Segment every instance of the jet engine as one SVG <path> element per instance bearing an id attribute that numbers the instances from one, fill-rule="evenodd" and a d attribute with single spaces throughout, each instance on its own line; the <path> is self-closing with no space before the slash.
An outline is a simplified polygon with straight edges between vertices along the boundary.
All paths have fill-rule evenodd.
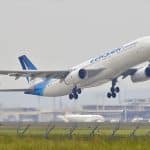
<path id="1" fill-rule="evenodd" d="M 150 67 L 145 67 L 143 68 L 142 68 L 136 71 L 135 74 L 134 73 L 131 77 L 132 82 L 140 82 L 145 81 L 150 79 Z"/>
<path id="2" fill-rule="evenodd" d="M 65 79 L 65 83 L 68 84 L 76 84 L 80 82 L 88 77 L 88 74 L 86 70 L 84 69 L 78 69 L 80 70 L 75 70 L 69 73 L 67 77 Z"/>

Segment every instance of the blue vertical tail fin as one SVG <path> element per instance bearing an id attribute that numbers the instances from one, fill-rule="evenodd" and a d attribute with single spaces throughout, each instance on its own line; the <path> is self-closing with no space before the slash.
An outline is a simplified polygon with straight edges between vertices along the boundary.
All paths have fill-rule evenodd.
<path id="1" fill-rule="evenodd" d="M 36 66 L 32 63 L 26 55 L 23 55 L 19 57 L 18 58 L 23 70 L 37 70 Z M 29 77 L 26 77 L 26 78 L 29 83 Z"/>
<path id="2" fill-rule="evenodd" d="M 37 70 L 36 66 L 32 63 L 26 55 L 23 55 L 19 57 L 18 58 L 21 64 L 23 70 Z"/>

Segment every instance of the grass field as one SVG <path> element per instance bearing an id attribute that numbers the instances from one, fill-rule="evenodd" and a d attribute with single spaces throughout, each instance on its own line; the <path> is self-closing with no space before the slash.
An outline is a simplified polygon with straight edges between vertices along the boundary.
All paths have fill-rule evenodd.
<path id="1" fill-rule="evenodd" d="M 77 129 L 70 138 L 69 134 L 68 136 L 69 131 L 68 129 L 64 130 L 64 129 L 57 128 L 51 132 L 47 140 L 44 137 L 44 129 L 41 129 L 33 128 L 28 131 L 22 136 L 17 134 L 16 130 L 11 128 L 1 128 L 0 131 L 0 150 L 85 150 L 137 150 L 149 150 L 150 148 L 150 136 L 146 133 L 148 133 L 149 129 L 140 129 L 136 132 L 136 136 L 132 137 L 129 137 L 129 134 L 132 132 L 131 129 L 124 129 L 117 131 L 117 134 L 113 137 L 111 136 L 112 132 L 112 130 L 111 129 L 99 130 L 96 132 L 94 136 L 89 136 L 89 135 L 91 131 L 90 129 Z"/>
<path id="2" fill-rule="evenodd" d="M 83 138 L 75 138 L 69 139 L 65 137 L 61 138 L 52 137 L 52 136 L 48 139 L 41 138 L 40 136 L 28 136 L 22 137 L 6 135 L 2 135 L 1 137 L 0 135 L 0 150 L 47 150 L 85 150 L 111 150 L 149 150 L 150 144 L 150 138 L 148 137 L 125 138 L 116 137 L 112 139 L 107 139 L 107 137 L 102 137 L 96 136 L 92 138 L 87 139 Z"/>

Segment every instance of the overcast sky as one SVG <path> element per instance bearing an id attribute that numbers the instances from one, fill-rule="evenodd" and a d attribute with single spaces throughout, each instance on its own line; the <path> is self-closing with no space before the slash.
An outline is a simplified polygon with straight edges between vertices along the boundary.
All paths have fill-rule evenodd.
<path id="1" fill-rule="evenodd" d="M 106 0 L 10 0 L 0 0 L 0 70 L 9 69 L 21 69 L 17 59 L 18 56 L 22 54 L 27 54 L 40 70 L 64 69 L 68 68 L 99 54 L 104 51 L 113 48 L 118 47 L 127 42 L 146 35 L 150 35 L 150 21 L 149 17 L 150 11 L 150 4 L 149 0 L 112 0 L 114 1 Z M 32 106 L 38 106 L 37 97 L 33 96 L 25 96 L 20 93 L 0 93 L 0 102 L 5 106 L 23 106 L 27 107 Z M 122 91 L 121 98 L 125 98 L 137 96 L 141 97 L 144 95 L 149 98 L 150 81 L 144 83 L 135 85 L 131 84 L 130 80 L 126 79 L 120 83 Z M 110 84 L 107 84 L 100 87 L 94 88 L 90 90 L 85 90 L 84 93 L 76 103 L 80 104 L 93 103 L 102 103 L 105 101 L 99 100 L 105 97 L 106 93 L 109 89 Z M 28 86 L 24 79 L 16 81 L 7 77 L 0 77 L 0 84 L 1 88 L 15 88 Z M 44 107 L 52 104 L 52 98 L 41 98 L 41 105 Z M 65 105 L 71 105 L 75 102 L 70 102 L 67 98 L 63 98 L 63 102 L 66 101 Z M 106 103 L 115 103 L 119 100 L 108 100 L 105 98 Z M 138 95 L 135 95 L 137 91 Z"/>

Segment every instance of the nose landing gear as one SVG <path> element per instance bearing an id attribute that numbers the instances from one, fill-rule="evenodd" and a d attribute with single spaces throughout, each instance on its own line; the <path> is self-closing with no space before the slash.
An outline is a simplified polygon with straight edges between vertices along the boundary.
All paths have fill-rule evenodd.
<path id="1" fill-rule="evenodd" d="M 116 98 L 118 92 L 119 93 L 120 92 L 120 88 L 119 87 L 115 87 L 117 82 L 117 79 L 113 79 L 112 81 L 112 85 L 110 89 L 110 92 L 107 93 L 107 97 L 109 98 L 113 97 L 111 98 Z"/>
<path id="2" fill-rule="evenodd" d="M 81 92 L 81 88 L 77 88 L 77 86 L 76 86 L 72 89 L 72 93 L 69 94 L 69 98 L 71 101 L 74 97 L 75 100 L 78 99 L 79 96 L 77 95 L 81 94 L 82 90 Z"/>

